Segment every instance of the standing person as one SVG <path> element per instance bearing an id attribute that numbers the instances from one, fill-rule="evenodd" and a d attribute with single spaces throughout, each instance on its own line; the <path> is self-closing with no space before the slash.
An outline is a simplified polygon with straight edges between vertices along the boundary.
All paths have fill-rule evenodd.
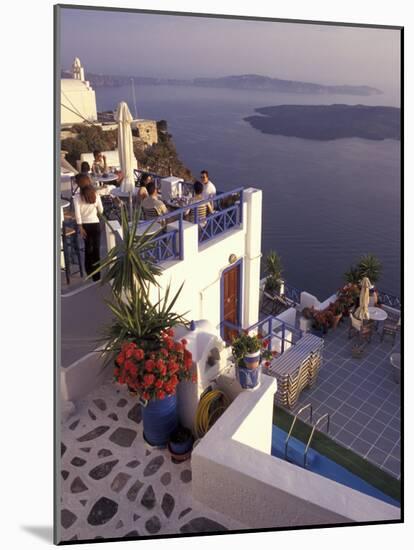
<path id="1" fill-rule="evenodd" d="M 106 160 L 106 156 L 102 154 L 103 153 L 99 150 L 95 150 L 94 152 L 93 150 L 94 161 L 92 167 L 92 172 L 96 175 L 101 175 L 108 172 L 108 169 Z"/>
<path id="2" fill-rule="evenodd" d="M 86 174 L 79 177 L 79 193 L 74 196 L 74 205 L 75 215 L 81 237 L 85 240 L 85 270 L 88 276 L 95 270 L 100 259 L 100 223 L 98 215 L 103 213 L 103 208 L 100 196 L 96 192 L 93 186 L 88 183 L 89 178 Z M 98 281 L 101 273 L 97 273 L 92 276 L 93 281 Z"/>
<path id="3" fill-rule="evenodd" d="M 144 172 L 141 177 L 138 186 L 137 199 L 137 203 L 140 204 L 149 196 L 147 188 L 148 184 L 152 181 L 152 177 L 149 173 Z"/>
<path id="4" fill-rule="evenodd" d="M 213 198 L 216 194 L 216 188 L 214 184 L 209 180 L 209 175 L 207 170 L 202 170 L 200 173 L 200 180 L 204 187 L 203 188 L 203 199 Z"/>

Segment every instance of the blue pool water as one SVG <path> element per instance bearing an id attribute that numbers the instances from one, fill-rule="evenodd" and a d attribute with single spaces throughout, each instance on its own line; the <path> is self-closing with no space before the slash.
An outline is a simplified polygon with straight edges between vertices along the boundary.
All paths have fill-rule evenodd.
<path id="1" fill-rule="evenodd" d="M 373 497 L 395 506 L 400 507 L 400 503 L 382 492 L 362 479 L 331 460 L 312 449 L 309 449 L 307 459 L 307 469 L 313 472 Z M 272 442 L 272 448 L 271 455 L 284 459 L 285 448 L 286 432 L 273 425 Z M 291 437 L 289 440 L 288 453 L 289 461 L 303 468 L 303 458 L 305 447 L 303 443 L 296 439 Z"/>

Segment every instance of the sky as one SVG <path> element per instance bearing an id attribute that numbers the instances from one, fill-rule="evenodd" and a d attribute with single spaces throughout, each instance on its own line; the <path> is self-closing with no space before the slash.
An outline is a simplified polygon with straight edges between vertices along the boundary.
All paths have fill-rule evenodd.
<path id="1" fill-rule="evenodd" d="M 61 9 L 61 68 L 69 69 L 75 56 L 79 56 L 86 71 L 103 74 L 176 78 L 210 77 L 252 73 L 285 79 L 331 84 L 370 85 L 385 91 L 398 92 L 400 77 L 400 37 L 399 30 L 345 27 L 265 21 L 247 21 L 213 18 L 70 9 Z"/>

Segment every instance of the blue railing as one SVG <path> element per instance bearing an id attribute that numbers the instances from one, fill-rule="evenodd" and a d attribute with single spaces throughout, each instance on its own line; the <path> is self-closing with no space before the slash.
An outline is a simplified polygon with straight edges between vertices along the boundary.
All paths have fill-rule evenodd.
<path id="1" fill-rule="evenodd" d="M 214 197 L 180 208 L 158 217 L 151 221 L 164 226 L 164 234 L 157 233 L 151 241 L 151 247 L 145 252 L 146 256 L 157 262 L 173 259 L 183 259 L 184 255 L 183 244 L 183 221 L 198 225 L 199 230 L 198 237 L 198 243 L 204 243 L 223 234 L 229 230 L 241 226 L 243 218 L 243 188 L 238 188 L 229 192 L 219 194 Z M 203 219 L 199 219 L 199 207 L 207 203 L 213 204 L 214 212 L 210 215 Z M 172 226 L 178 222 L 178 228 Z M 234 204 L 227 206 L 229 202 Z"/>
<path id="2" fill-rule="evenodd" d="M 147 249 L 141 253 L 141 257 L 146 260 L 151 260 L 156 263 L 169 260 L 180 259 L 179 238 L 179 229 L 174 229 L 176 230 L 169 231 L 153 238 L 150 242 Z"/>
<path id="3" fill-rule="evenodd" d="M 384 305 L 400 310 L 402 306 L 400 298 L 393 295 L 384 291 L 378 290 L 379 301 Z"/>
<path id="4" fill-rule="evenodd" d="M 284 296 L 296 304 L 300 304 L 300 298 L 301 290 L 285 282 L 284 285 Z"/>
<path id="5" fill-rule="evenodd" d="M 278 353 L 281 354 L 287 349 L 287 345 L 291 346 L 296 344 L 303 334 L 301 330 L 274 316 L 268 316 L 251 326 L 245 329 L 228 321 L 223 321 L 222 325 L 229 330 L 230 333 L 252 333 L 252 332 L 260 334 L 265 340 L 269 339 L 269 349 Z"/>
<path id="6" fill-rule="evenodd" d="M 379 301 L 384 305 L 400 310 L 402 306 L 400 298 L 390 293 L 380 290 L 378 290 Z M 291 285 L 285 282 L 284 287 L 284 296 L 290 300 L 298 304 L 300 303 L 300 295 L 302 291 Z"/>

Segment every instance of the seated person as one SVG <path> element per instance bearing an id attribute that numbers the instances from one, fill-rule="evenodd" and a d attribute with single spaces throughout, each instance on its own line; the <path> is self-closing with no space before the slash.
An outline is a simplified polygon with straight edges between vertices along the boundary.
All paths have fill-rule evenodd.
<path id="1" fill-rule="evenodd" d="M 168 213 L 168 210 L 165 204 L 158 198 L 156 184 L 153 180 L 148 183 L 147 188 L 148 196 L 142 201 L 141 205 L 143 210 L 144 218 L 145 220 L 153 219 Z"/>
<path id="2" fill-rule="evenodd" d="M 106 156 L 102 154 L 103 153 L 99 150 L 95 150 L 94 152 L 93 150 L 94 161 L 92 166 L 92 170 L 93 174 L 97 175 L 101 175 L 108 172 L 108 169 L 106 160 Z"/>
<path id="3" fill-rule="evenodd" d="M 202 170 L 200 174 L 200 178 L 201 182 L 203 185 L 203 199 L 213 198 L 216 194 L 216 188 L 214 184 L 209 180 L 209 175 L 207 170 Z"/>
<path id="4" fill-rule="evenodd" d="M 213 213 L 212 203 L 208 202 L 201 205 L 197 208 L 197 213 L 198 221 L 201 225 L 205 225 L 207 215 Z M 194 195 L 191 199 L 189 204 L 193 204 L 198 202 L 204 200 L 203 194 L 203 190 L 204 186 L 199 180 L 194 183 Z M 194 209 L 186 211 L 186 215 L 188 218 L 188 220 L 194 223 Z"/>

